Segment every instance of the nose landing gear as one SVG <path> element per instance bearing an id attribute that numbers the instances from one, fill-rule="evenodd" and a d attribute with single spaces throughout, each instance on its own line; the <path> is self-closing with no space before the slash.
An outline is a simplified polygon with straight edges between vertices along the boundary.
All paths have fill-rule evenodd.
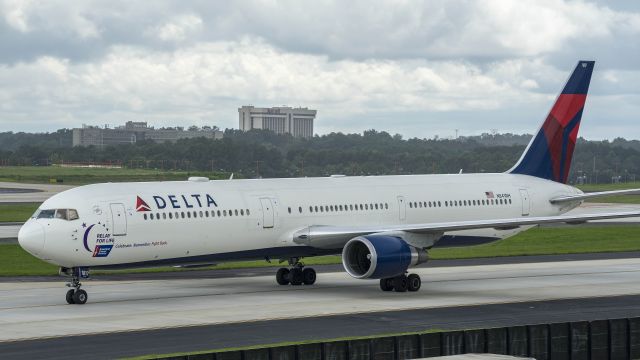
<path id="1" fill-rule="evenodd" d="M 71 277 L 65 286 L 72 288 L 66 292 L 66 302 L 69 304 L 76 304 L 81 305 L 86 303 L 88 299 L 87 292 L 81 288 L 80 278 L 89 278 L 89 273 L 87 268 L 60 268 L 60 274 Z"/>
<path id="2" fill-rule="evenodd" d="M 289 259 L 290 268 L 281 268 L 277 271 L 276 276 L 276 280 L 279 285 L 286 285 L 290 284 L 295 286 L 304 284 L 305 285 L 313 285 L 316 280 L 316 271 L 312 268 L 306 268 L 299 258 L 293 258 Z"/>

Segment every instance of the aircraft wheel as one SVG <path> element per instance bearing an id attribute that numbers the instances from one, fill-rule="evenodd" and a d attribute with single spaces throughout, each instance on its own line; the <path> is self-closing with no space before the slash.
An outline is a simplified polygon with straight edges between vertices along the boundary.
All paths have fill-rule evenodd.
<path id="1" fill-rule="evenodd" d="M 297 267 L 293 267 L 289 272 L 289 280 L 290 284 L 295 286 L 300 285 L 302 285 L 303 281 L 303 274 L 301 269 Z"/>
<path id="2" fill-rule="evenodd" d="M 395 291 L 398 292 L 406 292 L 408 289 L 408 279 L 406 275 L 403 274 L 393 278 L 393 286 Z"/>
<path id="3" fill-rule="evenodd" d="M 410 274 L 408 277 L 408 291 L 414 292 L 419 290 L 421 286 L 421 279 L 419 275 L 415 274 Z"/>
<path id="4" fill-rule="evenodd" d="M 382 278 L 384 279 L 380 279 L 380 289 L 383 291 L 387 291 L 385 292 L 391 291 L 394 289 L 393 282 L 393 278 Z"/>
<path id="5" fill-rule="evenodd" d="M 81 305 L 86 303 L 88 298 L 87 292 L 81 289 L 77 289 L 74 293 L 73 296 L 73 300 L 75 304 L 79 304 Z"/>
<path id="6" fill-rule="evenodd" d="M 289 273 L 290 273 L 289 269 L 285 268 L 281 268 L 277 271 L 276 276 L 276 280 L 279 285 L 288 285 L 289 283 Z"/>
<path id="7" fill-rule="evenodd" d="M 66 296 L 66 302 L 69 304 L 75 304 L 73 297 L 74 293 L 75 293 L 75 289 L 71 289 L 67 291 Z"/>
<path id="8" fill-rule="evenodd" d="M 312 268 L 304 268 L 302 272 L 302 276 L 303 282 L 306 285 L 313 285 L 316 281 L 317 276 L 316 275 L 316 271 Z"/>

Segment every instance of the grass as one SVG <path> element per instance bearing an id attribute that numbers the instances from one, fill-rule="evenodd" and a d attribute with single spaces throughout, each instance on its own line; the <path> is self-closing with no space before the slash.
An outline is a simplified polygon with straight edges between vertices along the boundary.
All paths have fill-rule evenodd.
<path id="1" fill-rule="evenodd" d="M 558 254 L 640 251 L 640 226 L 626 225 L 622 226 L 607 226 L 534 228 L 511 238 L 484 245 L 454 248 L 433 249 L 430 253 L 432 259 L 460 259 L 486 257 L 517 256 Z M 40 261 L 24 251 L 17 245 L 0 245 L 0 276 L 44 276 L 57 274 L 57 268 L 47 263 Z M 224 263 L 214 267 L 196 268 L 192 270 L 215 269 L 236 269 L 262 267 L 274 267 L 283 266 L 275 261 L 271 263 L 263 261 L 245 261 Z M 323 256 L 312 258 L 306 258 L 304 263 L 310 265 L 335 264 L 341 263 L 340 256 Z M 162 267 L 158 268 L 114 271 L 96 271 L 95 273 L 189 271 L 193 269 L 178 269 L 171 267 Z"/>
<path id="2" fill-rule="evenodd" d="M 35 211 L 38 207 L 40 203 L 27 203 L 23 204 L 0 204 L 0 222 L 23 222 L 27 220 Z"/>
<path id="3" fill-rule="evenodd" d="M 80 185 L 85 184 L 104 182 L 149 181 L 185 180 L 190 176 L 206 176 L 212 179 L 228 178 L 228 175 L 222 173 L 202 172 L 173 171 L 157 169 L 139 169 L 117 168 L 113 169 L 103 168 L 78 168 L 54 166 L 10 166 L 8 167 L 0 167 L 0 181 L 32 183 L 49 183 L 51 179 L 59 179 L 64 184 Z"/>
<path id="4" fill-rule="evenodd" d="M 346 341 L 362 340 L 386 337 L 391 337 L 411 335 L 418 335 L 441 332 L 441 329 L 427 329 L 429 330 L 411 332 L 389 333 L 355 337 L 347 337 L 327 339 L 318 339 L 293 342 L 284 342 L 261 345 L 255 345 L 243 347 L 226 348 L 203 351 L 185 352 L 181 353 L 159 354 L 152 354 L 128 358 L 124 359 L 131 360 L 142 360 L 171 357 L 191 356 L 203 354 L 207 354 L 223 352 L 271 348 L 298 345 Z"/>

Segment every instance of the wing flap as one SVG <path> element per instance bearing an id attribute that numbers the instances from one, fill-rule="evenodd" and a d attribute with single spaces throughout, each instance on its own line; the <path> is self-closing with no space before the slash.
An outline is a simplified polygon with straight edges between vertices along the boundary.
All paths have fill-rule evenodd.
<path id="1" fill-rule="evenodd" d="M 512 229 L 520 226 L 556 223 L 566 223 L 575 224 L 595 220 L 616 219 L 623 218 L 640 217 L 640 210 L 636 211 L 611 213 L 568 215 L 537 217 L 527 217 L 504 219 L 480 220 L 450 222 L 415 224 L 382 225 L 378 226 L 335 226 L 315 225 L 304 228 L 293 234 L 293 242 L 320 248 L 340 248 L 350 239 L 357 236 L 380 233 L 401 232 L 399 231 L 418 233 L 441 233 L 454 231 L 493 228 L 502 229 Z"/>

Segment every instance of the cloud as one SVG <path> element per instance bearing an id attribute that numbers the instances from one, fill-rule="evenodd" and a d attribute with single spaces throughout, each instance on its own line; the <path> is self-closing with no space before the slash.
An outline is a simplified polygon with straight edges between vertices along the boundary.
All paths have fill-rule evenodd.
<path id="1" fill-rule="evenodd" d="M 185 40 L 189 36 L 193 35 L 201 30 L 203 23 L 201 18 L 195 15 L 189 14 L 191 15 L 183 15 L 177 16 L 170 21 L 152 30 L 159 39 L 163 41 L 177 42 Z"/>
<path id="2" fill-rule="evenodd" d="M 319 110 L 318 127 L 319 131 L 344 130 L 355 131 L 373 127 L 426 136 L 455 127 L 473 132 L 497 128 L 507 131 L 530 131 L 535 127 L 578 58 L 598 60 L 590 97 L 614 99 L 616 111 L 592 111 L 610 121 L 623 121 L 639 110 L 638 93 L 640 46 L 640 10 L 632 8 L 615 8 L 609 3 L 552 0 L 492 1 L 383 1 L 373 5 L 368 1 L 341 2 L 337 1 L 310 2 L 280 1 L 205 2 L 159 1 L 153 5 L 127 1 L 37 2 L 0 1 L 0 41 L 6 49 L 0 53 L 0 83 L 12 85 L 0 87 L 0 126 L 9 129 L 52 129 L 88 124 L 118 124 L 128 120 L 149 120 L 156 125 L 201 124 L 236 127 L 238 106 L 245 104 L 308 106 Z"/>

